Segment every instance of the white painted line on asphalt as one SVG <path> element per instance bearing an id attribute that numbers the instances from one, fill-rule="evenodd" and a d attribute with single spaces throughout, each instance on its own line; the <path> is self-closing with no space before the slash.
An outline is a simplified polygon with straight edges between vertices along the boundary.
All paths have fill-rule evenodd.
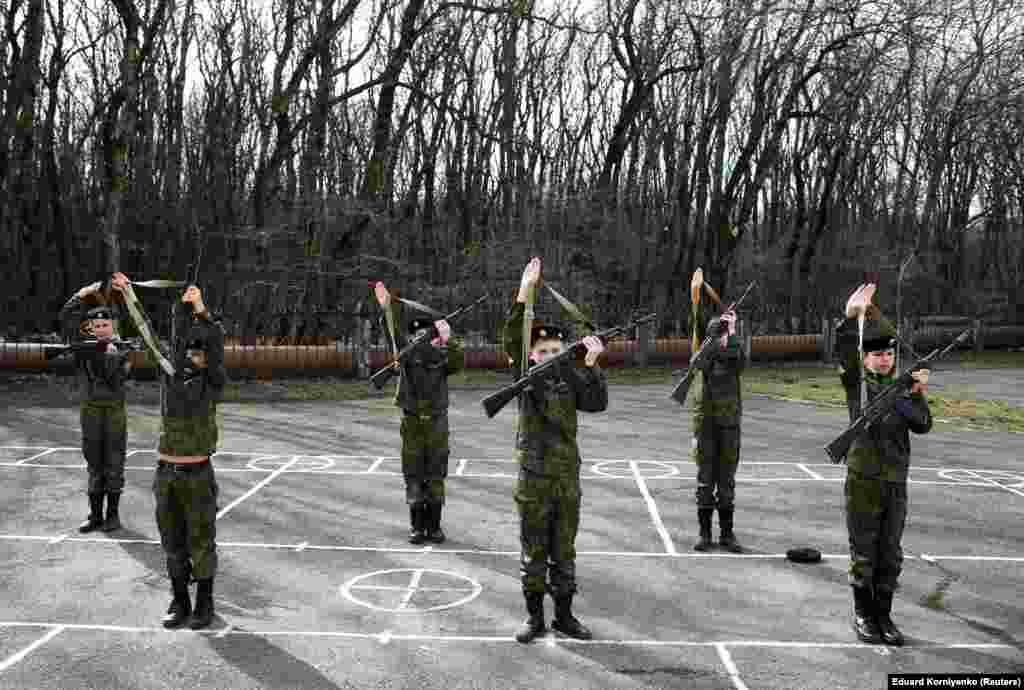
<path id="1" fill-rule="evenodd" d="M 718 643 L 715 647 L 722 662 L 733 683 L 733 687 L 737 690 L 748 690 L 747 686 L 745 685 L 740 676 L 738 670 L 729 653 L 725 645 Z"/>
<path id="2" fill-rule="evenodd" d="M 64 631 L 65 626 L 57 625 L 41 637 L 19 651 L 13 654 L 0 663 L 0 674 L 19 662 L 36 649 L 42 646 Z"/>
<path id="3" fill-rule="evenodd" d="M 797 463 L 796 466 L 803 471 L 809 475 L 812 479 L 819 480 L 824 480 L 824 477 L 818 473 L 812 470 L 806 465 L 801 463 Z"/>
<path id="4" fill-rule="evenodd" d="M 371 590 L 394 591 L 400 591 L 404 592 L 410 589 L 411 586 L 389 585 L 350 585 L 349 590 Z M 449 592 L 466 592 L 475 591 L 475 588 L 469 587 L 418 587 L 418 591 Z"/>
<path id="5" fill-rule="evenodd" d="M 26 464 L 34 461 L 40 458 L 53 453 L 57 451 L 57 448 L 48 448 L 41 452 L 21 460 L 14 463 L 14 465 L 18 466 Z"/>
<path id="6" fill-rule="evenodd" d="M 746 640 L 697 641 L 689 640 L 661 640 L 644 638 L 579 640 L 574 638 L 551 636 L 559 644 L 602 646 L 603 645 L 714 648 L 718 647 L 824 649 L 876 649 L 877 645 L 848 642 L 817 642 Z M 348 638 L 380 641 L 386 635 L 389 640 L 412 641 L 516 643 L 513 635 L 455 635 L 395 634 L 389 630 L 379 633 L 335 631 L 252 630 L 230 629 L 227 636 Z M 161 627 L 126 626 L 12 621 L 0 621 L 0 628 L 58 628 L 64 631 L 88 631 L 133 633 L 190 634 L 215 636 L 224 631 L 206 629 L 195 631 L 187 629 L 168 630 Z M 999 649 L 1016 650 L 1017 646 L 1004 643 L 954 643 L 950 644 L 922 644 L 893 649 L 910 651 L 917 650 L 944 650 L 953 649 L 992 650 Z"/>
<path id="7" fill-rule="evenodd" d="M 455 476 L 462 476 L 465 471 L 467 462 L 467 458 L 463 458 L 458 461 L 456 469 L 454 473 Z"/>
<path id="8" fill-rule="evenodd" d="M 384 461 L 387 458 L 383 457 L 378 457 L 363 473 L 370 474 L 376 473 L 379 467 Z"/>
<path id="9" fill-rule="evenodd" d="M 1009 487 L 994 481 L 987 477 L 980 475 L 978 471 L 968 470 L 966 473 L 978 480 L 986 481 L 990 485 L 1006 490 L 1019 496 L 1024 497 L 1024 491 Z"/>
<path id="10" fill-rule="evenodd" d="M 675 555 L 677 552 L 671 537 L 662 521 L 656 504 L 647 487 L 645 480 L 640 471 L 637 461 L 630 461 L 630 465 L 634 478 L 647 506 L 653 522 L 660 536 L 665 547 L 666 552 L 671 555 Z"/>
<path id="11" fill-rule="evenodd" d="M 301 459 L 301 455 L 295 455 L 289 462 L 282 466 L 260 481 L 244 494 L 227 505 L 217 513 L 216 519 L 219 520 L 232 509 L 243 501 L 248 498 L 282 474 Z"/>
<path id="12" fill-rule="evenodd" d="M 233 631 L 233 625 L 229 624 L 219 631 L 213 636 L 216 638 L 221 639 L 225 637 Z"/>
<path id="13" fill-rule="evenodd" d="M 308 550 L 379 553 L 435 554 L 447 555 L 520 556 L 519 550 L 464 549 L 438 549 L 431 545 L 420 547 L 382 547 L 311 544 L 307 541 L 296 543 L 243 542 L 217 541 L 218 547 L 231 548 L 247 548 L 303 551 Z M 714 552 L 701 553 L 656 551 L 652 552 L 591 550 L 577 552 L 578 557 L 606 557 L 610 556 L 644 558 L 769 560 L 774 559 L 786 559 L 786 553 L 771 553 L 767 554 Z M 153 539 L 127 539 L 108 537 L 87 537 L 31 535 L 0 535 L 0 541 L 39 541 L 51 543 L 132 544 L 160 545 L 161 541 Z M 936 560 L 989 561 L 996 562 L 1024 562 L 1024 557 L 1012 556 L 969 556 L 924 554 L 917 556 L 906 554 L 903 560 L 921 560 L 927 562 Z M 848 559 L 848 553 L 822 554 L 823 559 Z"/>
<path id="14" fill-rule="evenodd" d="M 70 536 L 66 533 L 55 536 L 49 540 L 49 544 L 54 545 L 58 544 L 67 539 Z"/>
<path id="15" fill-rule="evenodd" d="M 409 584 L 405 589 L 406 591 L 398 607 L 399 610 L 403 610 L 407 608 L 412 597 L 419 587 L 419 583 L 423 574 L 423 569 L 416 569 L 413 573 Z"/>

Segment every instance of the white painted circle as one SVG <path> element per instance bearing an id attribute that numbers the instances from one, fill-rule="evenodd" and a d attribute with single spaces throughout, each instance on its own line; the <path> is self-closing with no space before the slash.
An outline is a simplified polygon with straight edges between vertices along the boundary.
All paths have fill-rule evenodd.
<path id="1" fill-rule="evenodd" d="M 292 455 L 262 455 L 254 458 L 247 463 L 247 468 L 254 470 L 274 471 L 280 469 L 289 463 L 296 456 Z M 288 471 L 317 471 L 329 469 L 334 466 L 335 461 L 330 458 L 311 456 L 301 456 L 299 460 L 290 466 Z"/>
<path id="2" fill-rule="evenodd" d="M 617 460 L 610 460 L 597 463 L 592 468 L 593 473 L 599 476 L 614 478 L 634 478 L 634 474 L 632 464 L 635 463 L 638 472 L 643 479 L 657 479 L 674 477 L 679 475 L 679 468 L 666 462 L 646 460 L 639 461 Z M 648 465 L 656 466 L 668 471 L 660 473 L 654 472 L 648 473 L 643 468 Z M 605 466 L 612 466 L 614 471 L 606 471 Z M 621 466 L 623 473 L 617 471 Z"/>
<path id="3" fill-rule="evenodd" d="M 953 481 L 968 482 L 991 482 L 1007 488 L 1024 488 L 1024 475 L 1010 471 L 998 470 L 947 469 L 937 472 L 940 478 Z"/>
<path id="4" fill-rule="evenodd" d="M 389 613 L 420 613 L 453 608 L 467 603 L 477 597 L 482 592 L 482 585 L 470 577 L 449 571 L 430 569 L 401 568 L 374 571 L 354 577 L 340 586 L 340 594 L 353 603 L 377 611 Z M 433 591 L 468 592 L 468 594 L 448 603 L 420 608 L 409 604 L 419 591 Z M 352 590 L 374 590 L 394 591 L 395 598 L 399 600 L 398 606 L 390 607 L 382 606 L 365 600 L 354 594 Z M 418 585 L 418 581 L 425 573 L 434 576 L 440 575 L 458 582 L 469 583 L 460 587 L 423 587 Z M 409 573 L 409 586 L 361 584 L 367 580 L 394 573 Z"/>

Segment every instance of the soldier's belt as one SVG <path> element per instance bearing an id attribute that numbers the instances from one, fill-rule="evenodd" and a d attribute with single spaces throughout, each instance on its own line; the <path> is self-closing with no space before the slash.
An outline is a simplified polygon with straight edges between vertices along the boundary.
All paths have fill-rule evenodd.
<path id="1" fill-rule="evenodd" d="M 209 459 L 199 462 L 190 462 L 184 463 L 168 462 L 162 460 L 158 462 L 158 467 L 167 468 L 175 472 L 180 472 L 189 473 L 199 471 L 209 466 L 210 464 Z"/>

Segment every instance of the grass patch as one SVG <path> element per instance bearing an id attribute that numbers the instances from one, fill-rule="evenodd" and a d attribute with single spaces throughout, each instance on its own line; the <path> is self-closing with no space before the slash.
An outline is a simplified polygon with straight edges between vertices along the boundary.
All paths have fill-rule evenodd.
<path id="1" fill-rule="evenodd" d="M 935 610 L 944 610 L 944 592 L 940 591 L 934 591 L 923 597 L 922 604 L 928 608 Z"/>
<path id="2" fill-rule="evenodd" d="M 980 353 L 969 352 L 963 353 L 960 358 L 960 363 L 963 368 L 1024 368 L 1024 351 L 984 351 Z"/>

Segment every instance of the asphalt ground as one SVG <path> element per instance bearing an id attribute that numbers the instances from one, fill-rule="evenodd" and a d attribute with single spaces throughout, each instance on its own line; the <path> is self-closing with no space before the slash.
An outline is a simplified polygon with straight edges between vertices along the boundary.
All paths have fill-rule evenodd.
<path id="1" fill-rule="evenodd" d="M 484 390 L 454 390 L 450 415 L 452 456 L 444 523 L 449 539 L 443 546 L 417 547 L 405 542 L 408 516 L 400 474 L 397 412 L 387 397 L 348 402 L 223 404 L 220 453 L 214 459 L 219 486 L 217 620 L 208 632 L 164 631 L 159 624 L 170 596 L 151 495 L 159 410 L 151 406 L 130 407 L 128 466 L 120 532 L 79 535 L 75 528 L 87 511 L 77 409 L 7 403 L 0 413 L 0 688 L 842 688 L 885 688 L 889 673 L 1024 673 L 1024 435 L 965 430 L 938 422 L 931 434 L 913 439 L 909 516 L 903 543 L 906 560 L 893 616 L 908 638 L 903 649 L 858 644 L 851 629 L 841 467 L 828 464 L 821 447 L 845 427 L 845 410 L 755 396 L 746 400 L 735 522 L 745 554 L 695 553 L 695 469 L 688 457 L 690 416 L 666 397 L 671 386 L 612 385 L 607 413 L 581 416 L 583 511 L 579 537 L 577 615 L 594 630 L 595 640 L 583 643 L 552 634 L 527 646 L 514 642 L 513 632 L 525 616 L 518 577 L 518 527 L 514 503 L 513 408 L 488 421 L 479 406 Z M 820 564 L 797 565 L 783 558 L 792 546 L 813 546 L 826 556 Z M 1010 375 L 991 386 L 1020 386 Z"/>

